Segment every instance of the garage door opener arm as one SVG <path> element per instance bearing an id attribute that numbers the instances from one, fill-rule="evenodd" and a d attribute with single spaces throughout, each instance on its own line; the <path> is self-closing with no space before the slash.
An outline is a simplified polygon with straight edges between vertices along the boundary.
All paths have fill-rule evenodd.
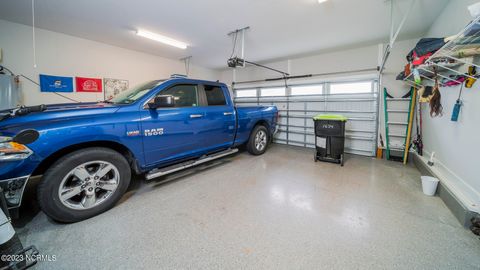
<path id="1" fill-rule="evenodd" d="M 255 66 L 273 71 L 282 74 L 283 78 L 287 78 L 290 74 L 283 71 L 279 70 L 263 65 L 253 62 L 245 60 L 245 32 L 251 28 L 248 26 L 243 28 L 232 31 L 228 33 L 228 36 L 232 37 L 233 43 L 233 48 L 230 57 L 227 62 L 228 67 L 232 68 L 241 67 L 245 68 L 247 64 Z M 241 35 L 240 53 L 240 57 L 236 55 L 237 49 L 238 37 L 239 33 Z"/>

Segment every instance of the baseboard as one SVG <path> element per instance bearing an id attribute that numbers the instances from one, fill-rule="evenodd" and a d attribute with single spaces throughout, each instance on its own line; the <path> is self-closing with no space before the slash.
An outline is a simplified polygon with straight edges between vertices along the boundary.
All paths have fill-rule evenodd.
<path id="1" fill-rule="evenodd" d="M 441 198 L 457 219 L 462 225 L 467 228 L 470 227 L 471 223 L 470 219 L 475 216 L 479 216 L 475 208 L 473 208 L 477 205 L 471 203 L 467 198 L 460 199 L 460 197 L 465 197 L 461 194 L 456 194 L 453 190 L 448 184 L 448 179 L 441 175 L 428 165 L 427 164 L 425 158 L 421 157 L 417 153 L 412 153 L 411 157 L 413 162 L 418 169 L 422 175 L 432 176 L 438 178 L 440 181 L 436 194 Z"/>

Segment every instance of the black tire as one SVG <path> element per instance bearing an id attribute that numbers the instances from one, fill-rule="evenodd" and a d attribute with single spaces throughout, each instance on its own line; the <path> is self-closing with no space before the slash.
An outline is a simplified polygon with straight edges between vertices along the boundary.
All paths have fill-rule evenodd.
<path id="1" fill-rule="evenodd" d="M 20 240 L 17 235 L 18 234 L 14 234 L 14 236 L 8 241 L 0 246 L 0 254 L 5 255 L 13 255 L 23 250 L 23 246 Z M 12 262 L 5 260 L 1 259 L 3 260 L 0 260 L 0 268 L 2 268 L 7 266 Z M 22 262 L 18 262 L 17 266 L 22 267 L 26 265 L 26 261 L 20 261 Z"/>
<path id="2" fill-rule="evenodd" d="M 93 147 L 76 151 L 64 156 L 55 162 L 45 173 L 37 189 L 37 195 L 40 207 L 51 219 L 61 222 L 68 223 L 81 221 L 100 214 L 112 208 L 120 199 L 126 191 L 129 185 L 131 178 L 131 170 L 129 164 L 124 156 L 113 150 L 107 148 Z M 99 204 L 88 209 L 73 209 L 68 207 L 60 200 L 59 189 L 63 179 L 74 169 L 81 165 L 94 161 L 101 161 L 108 162 L 116 168 L 118 172 L 118 181 L 116 189 L 105 199 Z M 98 189 L 94 186 L 95 194 Z M 85 190 L 79 194 L 84 194 Z"/>
<path id="3" fill-rule="evenodd" d="M 261 155 L 265 153 L 268 147 L 269 142 L 270 140 L 270 136 L 268 131 L 266 127 L 262 125 L 257 125 L 253 130 L 250 135 L 249 139 L 246 146 L 247 146 L 247 150 L 250 154 L 255 155 Z M 257 134 L 262 133 L 262 132 L 266 135 L 265 142 L 265 146 L 261 148 L 257 148 L 256 145 L 255 141 Z"/>

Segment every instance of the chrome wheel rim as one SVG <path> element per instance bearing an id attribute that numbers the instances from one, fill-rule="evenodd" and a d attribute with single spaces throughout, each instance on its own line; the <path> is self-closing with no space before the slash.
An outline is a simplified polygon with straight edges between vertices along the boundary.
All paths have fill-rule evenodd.
<path id="1" fill-rule="evenodd" d="M 265 131 L 261 130 L 255 135 L 255 148 L 259 151 L 263 151 L 265 148 L 267 144 L 267 135 Z"/>
<path id="2" fill-rule="evenodd" d="M 118 169 L 111 163 L 104 161 L 92 161 L 81 164 L 69 172 L 63 179 L 59 187 L 58 195 L 62 204 L 70 209 L 81 210 L 91 209 L 101 204 L 114 194 L 119 184 L 119 180 L 120 178 Z"/>

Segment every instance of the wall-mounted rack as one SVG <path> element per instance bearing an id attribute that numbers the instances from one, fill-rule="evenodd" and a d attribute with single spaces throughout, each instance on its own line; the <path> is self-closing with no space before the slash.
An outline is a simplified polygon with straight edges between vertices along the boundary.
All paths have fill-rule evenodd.
<path id="1" fill-rule="evenodd" d="M 479 16 L 469 24 L 459 33 L 431 56 L 426 62 L 429 65 L 433 65 L 455 73 L 459 73 L 458 71 L 447 66 L 439 64 L 434 60 L 442 58 L 446 58 L 458 63 L 476 66 L 478 68 L 480 68 L 479 64 L 474 63 L 474 59 L 472 56 L 480 55 L 480 16 Z M 476 79 L 470 75 L 461 74 L 469 77 Z M 466 59 L 471 59 L 471 61 L 467 61 Z"/>
<path id="2" fill-rule="evenodd" d="M 444 74 L 446 73 L 465 76 L 469 78 L 477 79 L 476 77 L 460 72 L 457 68 L 464 65 L 472 65 L 479 69 L 480 69 L 480 64 L 475 58 L 480 55 L 480 15 L 470 23 L 459 33 L 452 38 L 446 44 L 427 59 L 424 64 L 415 67 L 419 72 L 420 77 L 429 81 L 434 82 L 435 72 L 439 78 L 440 77 L 461 84 L 462 82 L 454 79 Z M 422 87 L 424 83 L 415 83 L 413 72 L 412 72 L 403 79 L 408 85 L 416 87 Z"/>

